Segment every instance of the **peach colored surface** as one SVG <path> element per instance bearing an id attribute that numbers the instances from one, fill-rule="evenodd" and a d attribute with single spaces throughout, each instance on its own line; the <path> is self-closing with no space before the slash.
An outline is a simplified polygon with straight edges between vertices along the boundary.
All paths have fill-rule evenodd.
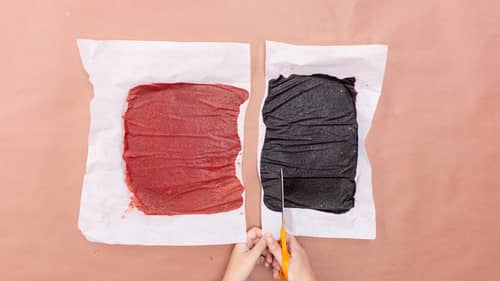
<path id="1" fill-rule="evenodd" d="M 79 232 L 76 225 L 86 157 L 89 110 L 92 89 L 79 59 L 75 38 L 250 42 L 252 49 L 252 96 L 247 115 L 244 163 L 244 180 L 247 191 L 247 225 L 259 225 L 259 189 L 256 167 L 257 122 L 264 84 L 264 40 L 268 39 L 298 44 L 344 44 L 385 43 L 390 46 L 383 91 L 368 142 L 368 151 L 372 161 L 375 202 L 377 207 L 377 239 L 373 241 L 332 239 L 301 239 L 321 280 L 363 281 L 368 280 L 498 280 L 500 253 L 500 78 L 500 4 L 496 1 L 290 1 L 123 1 L 117 1 L 9 1 L 0 11 L 2 101 L 0 105 L 0 174 L 3 200 L 0 206 L 0 269 L 3 280 L 220 280 L 230 252 L 231 246 L 201 247 L 158 247 L 112 246 L 87 242 Z M 259 267 L 249 280 L 271 280 L 269 272 Z"/>

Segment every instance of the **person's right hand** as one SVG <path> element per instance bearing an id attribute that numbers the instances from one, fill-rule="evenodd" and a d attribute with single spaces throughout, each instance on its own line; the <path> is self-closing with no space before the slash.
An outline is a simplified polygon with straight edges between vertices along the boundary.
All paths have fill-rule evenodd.
<path id="1" fill-rule="evenodd" d="M 314 274 L 306 252 L 299 243 L 294 236 L 287 234 L 287 241 L 288 249 L 290 253 L 290 257 L 288 265 L 288 281 L 315 281 L 316 279 Z M 273 276 L 275 279 L 279 279 L 279 274 L 281 266 L 282 259 L 281 248 L 280 244 L 273 238 L 271 234 L 267 233 L 264 235 L 268 248 L 269 252 L 275 257 L 272 263 L 273 267 Z"/>

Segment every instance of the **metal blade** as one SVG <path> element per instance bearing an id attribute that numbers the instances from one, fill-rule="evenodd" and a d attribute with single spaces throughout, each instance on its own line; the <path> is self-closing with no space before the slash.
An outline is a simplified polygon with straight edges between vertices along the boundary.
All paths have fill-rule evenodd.
<path id="1" fill-rule="evenodd" d="M 283 227 L 285 225 L 284 212 L 284 185 L 283 174 L 283 170 L 282 168 L 280 169 L 281 175 L 281 194 L 282 206 L 282 210 L 281 214 L 282 218 L 282 223 Z"/>

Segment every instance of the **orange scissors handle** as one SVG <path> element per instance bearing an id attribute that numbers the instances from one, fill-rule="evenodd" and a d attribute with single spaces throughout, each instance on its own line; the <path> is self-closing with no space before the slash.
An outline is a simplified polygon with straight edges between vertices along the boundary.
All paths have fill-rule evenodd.
<path id="1" fill-rule="evenodd" d="M 288 263 L 290 258 L 290 254 L 287 247 L 287 237 L 286 231 L 284 226 L 283 225 L 280 229 L 280 238 L 282 257 L 282 261 L 280 275 L 280 279 L 283 280 L 288 280 Z"/>

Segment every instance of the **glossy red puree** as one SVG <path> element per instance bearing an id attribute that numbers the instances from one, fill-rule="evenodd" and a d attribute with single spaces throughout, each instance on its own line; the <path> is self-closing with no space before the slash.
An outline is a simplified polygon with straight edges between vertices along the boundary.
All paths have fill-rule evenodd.
<path id="1" fill-rule="evenodd" d="M 237 122 L 240 106 L 248 97 L 247 91 L 232 86 L 182 83 L 160 84 L 141 85 L 131 89 L 128 98 L 128 107 L 124 117 L 124 151 L 123 156 L 126 166 L 126 178 L 129 189 L 133 193 L 132 204 L 146 214 L 153 215 L 201 214 L 217 213 L 235 209 L 241 206 L 243 187 L 236 176 L 235 159 L 242 149 L 237 131 Z"/>

